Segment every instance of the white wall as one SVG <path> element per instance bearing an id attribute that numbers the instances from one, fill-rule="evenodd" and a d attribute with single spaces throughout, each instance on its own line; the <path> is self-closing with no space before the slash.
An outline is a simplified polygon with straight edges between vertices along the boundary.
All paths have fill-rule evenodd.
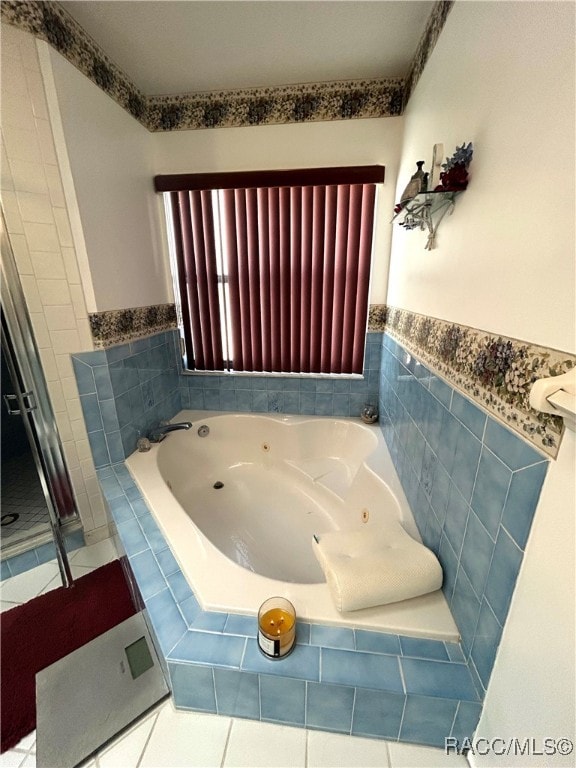
<path id="1" fill-rule="evenodd" d="M 108 519 L 95 471 L 71 361 L 70 354 L 94 349 L 77 257 L 71 232 L 69 217 L 54 141 L 36 42 L 33 36 L 6 25 L 2 25 L 2 80 L 1 87 L 2 139 L 2 207 L 5 214 L 7 231 L 14 255 L 60 436 L 77 506 L 88 543 L 108 536 Z M 47 55 L 47 44 L 39 41 L 38 50 Z"/>
<path id="2" fill-rule="evenodd" d="M 458 198 L 453 215 L 441 223 L 436 251 L 424 251 L 425 234 L 394 228 L 388 303 L 410 310 L 562 350 L 574 351 L 576 331 L 574 301 L 575 262 L 574 181 L 574 4 L 559 2 L 458 2 L 454 7 L 408 106 L 398 186 L 399 195 L 420 159 L 430 163 L 433 145 L 441 141 L 448 156 L 465 141 L 475 143 L 469 188 Z"/>
<path id="3" fill-rule="evenodd" d="M 569 3 L 507 2 L 460 2 L 455 5 L 408 106 L 398 186 L 400 193 L 421 158 L 429 164 L 434 143 L 443 142 L 447 155 L 464 142 L 473 141 L 475 148 L 469 188 L 459 197 L 454 214 L 440 225 L 437 250 L 424 251 L 426 235 L 394 228 L 387 303 L 417 312 L 571 352 L 575 349 L 574 248 L 574 5 Z M 479 738 L 574 737 L 575 668 L 574 613 L 575 598 L 574 539 L 574 434 L 568 433 L 564 438 L 557 461 L 551 465 L 536 514 L 477 734 Z M 540 757 L 489 755 L 471 757 L 473 765 L 534 766 L 547 762 Z M 574 756 L 548 759 L 550 765 L 574 765 Z"/>
<path id="4" fill-rule="evenodd" d="M 153 188 L 152 135 L 103 92 L 60 55 L 50 48 L 50 59 L 71 175 L 65 180 L 75 188 L 70 196 L 76 198 L 80 221 L 72 221 L 78 252 L 86 254 L 86 263 L 93 289 L 93 300 L 87 295 L 88 308 L 90 312 L 167 303 L 173 300 L 168 267 L 165 257 L 156 195 Z"/>
<path id="5" fill-rule="evenodd" d="M 371 303 L 385 303 L 391 231 L 390 223 L 402 136 L 403 117 L 289 125 L 230 128 L 150 134 L 122 109 L 57 53 L 51 51 L 50 57 L 73 185 L 81 222 L 75 229 L 78 252 L 86 254 L 87 283 L 92 282 L 94 299 L 87 293 L 88 311 L 125 308 L 172 301 L 168 256 L 164 243 L 161 198 L 153 192 L 152 178 L 155 174 L 371 164 L 385 164 L 385 182 L 379 199 L 371 293 Z"/>
<path id="6" fill-rule="evenodd" d="M 262 169 L 280 169 L 350 165 L 385 165 L 385 181 L 379 197 L 375 241 L 375 259 L 373 264 L 370 303 L 385 303 L 391 230 L 390 224 L 402 137 L 403 117 L 380 119 L 367 119 L 329 122 L 172 132 L 154 135 L 154 172 L 161 174 L 195 172 L 211 172 Z"/>

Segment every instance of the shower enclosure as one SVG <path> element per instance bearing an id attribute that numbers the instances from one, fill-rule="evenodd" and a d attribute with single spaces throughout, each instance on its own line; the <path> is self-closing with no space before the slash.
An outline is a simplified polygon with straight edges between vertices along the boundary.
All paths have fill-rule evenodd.
<path id="1" fill-rule="evenodd" d="M 73 581 L 64 543 L 65 535 L 81 527 L 43 372 L 3 216 L 1 220 L 1 334 L 2 412 L 0 421 L 1 431 L 1 496 L 0 557 L 4 561 L 53 541 L 63 584 L 69 587 Z"/>

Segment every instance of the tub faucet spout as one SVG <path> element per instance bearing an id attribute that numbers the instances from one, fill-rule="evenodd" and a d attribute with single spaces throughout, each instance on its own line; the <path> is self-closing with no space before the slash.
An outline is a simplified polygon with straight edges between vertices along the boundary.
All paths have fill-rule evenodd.
<path id="1" fill-rule="evenodd" d="M 158 443 L 165 439 L 168 433 L 178 430 L 189 430 L 192 426 L 192 422 L 180 422 L 178 423 L 170 423 L 163 425 L 159 425 L 150 430 L 147 438 L 153 443 Z"/>

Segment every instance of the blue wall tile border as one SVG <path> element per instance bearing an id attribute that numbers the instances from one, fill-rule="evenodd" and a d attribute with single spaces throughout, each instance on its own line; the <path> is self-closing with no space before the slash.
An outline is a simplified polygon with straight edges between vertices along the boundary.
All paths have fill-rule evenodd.
<path id="1" fill-rule="evenodd" d="M 576 366 L 576 355 L 538 345 L 391 306 L 387 306 L 385 330 L 388 335 L 409 352 L 410 356 L 440 375 L 468 397 L 472 403 L 478 404 L 493 416 L 491 429 L 498 435 L 497 439 L 510 444 L 524 466 L 524 446 L 530 451 L 530 443 L 549 456 L 556 458 L 564 429 L 561 417 L 542 413 L 531 408 L 529 401 L 530 390 L 534 380 L 564 373 Z M 453 412 L 477 437 L 481 424 L 469 420 L 482 418 L 480 409 L 470 407 L 459 392 L 453 391 Z M 523 437 L 519 442 L 509 430 Z M 501 444 L 496 450 L 504 458 Z M 489 448 L 494 447 L 488 439 Z M 509 464 L 511 469 L 519 468 Z"/>
<path id="2" fill-rule="evenodd" d="M 90 444 L 96 469 L 121 461 L 135 450 L 137 437 L 147 434 L 152 427 L 161 421 L 171 419 L 181 408 L 181 400 L 178 371 L 179 365 L 177 332 L 165 331 L 154 335 L 94 352 L 80 353 L 71 356 Z"/>
<path id="3" fill-rule="evenodd" d="M 220 411 L 280 413 L 342 417 L 359 415 L 366 403 L 378 404 L 382 332 L 368 332 L 366 339 L 365 364 L 362 378 L 332 378 L 308 376 L 258 376 L 227 374 L 182 374 L 177 330 L 164 332 L 101 350 L 73 355 L 72 360 L 89 441 L 96 469 L 122 461 L 135 450 L 137 439 L 161 421 L 171 419 L 183 408 Z"/>
<path id="4" fill-rule="evenodd" d="M 549 462 L 534 448 L 443 381 L 410 351 L 389 335 L 384 334 L 382 351 L 379 407 L 381 428 L 424 543 L 437 554 L 444 571 L 443 590 L 461 634 L 461 646 L 481 698 L 486 690 L 522 561 L 532 521 Z"/>
<path id="5" fill-rule="evenodd" d="M 184 374 L 179 377 L 182 408 L 198 410 L 219 410 L 241 412 L 261 412 L 342 417 L 359 416 L 365 403 L 377 405 L 378 401 L 382 339 L 382 331 L 367 332 L 363 376 L 355 378 L 345 377 L 340 378 L 305 375 L 299 376 L 228 374 Z"/>
<path id="6" fill-rule="evenodd" d="M 481 703 L 463 653 L 457 643 L 411 638 L 366 630 L 298 623 L 296 647 L 291 655 L 281 661 L 266 659 L 257 648 L 255 616 L 203 611 L 123 462 L 101 468 L 96 472 L 117 526 L 120 542 L 136 582 L 159 648 L 167 667 L 176 707 L 362 736 L 441 746 L 445 736 L 465 733 L 471 738 L 481 713 Z M 424 684 L 413 670 L 413 665 L 423 665 Z"/>

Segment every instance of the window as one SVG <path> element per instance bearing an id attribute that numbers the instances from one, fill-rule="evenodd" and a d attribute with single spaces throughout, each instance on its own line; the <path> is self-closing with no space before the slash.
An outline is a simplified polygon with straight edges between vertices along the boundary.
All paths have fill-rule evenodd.
<path id="1" fill-rule="evenodd" d="M 218 174 L 156 176 L 155 189 L 164 193 L 178 289 L 187 368 L 193 370 L 248 372 L 349 374 L 362 373 L 367 317 L 376 189 L 376 184 L 383 181 L 384 168 L 376 166 Z"/>

